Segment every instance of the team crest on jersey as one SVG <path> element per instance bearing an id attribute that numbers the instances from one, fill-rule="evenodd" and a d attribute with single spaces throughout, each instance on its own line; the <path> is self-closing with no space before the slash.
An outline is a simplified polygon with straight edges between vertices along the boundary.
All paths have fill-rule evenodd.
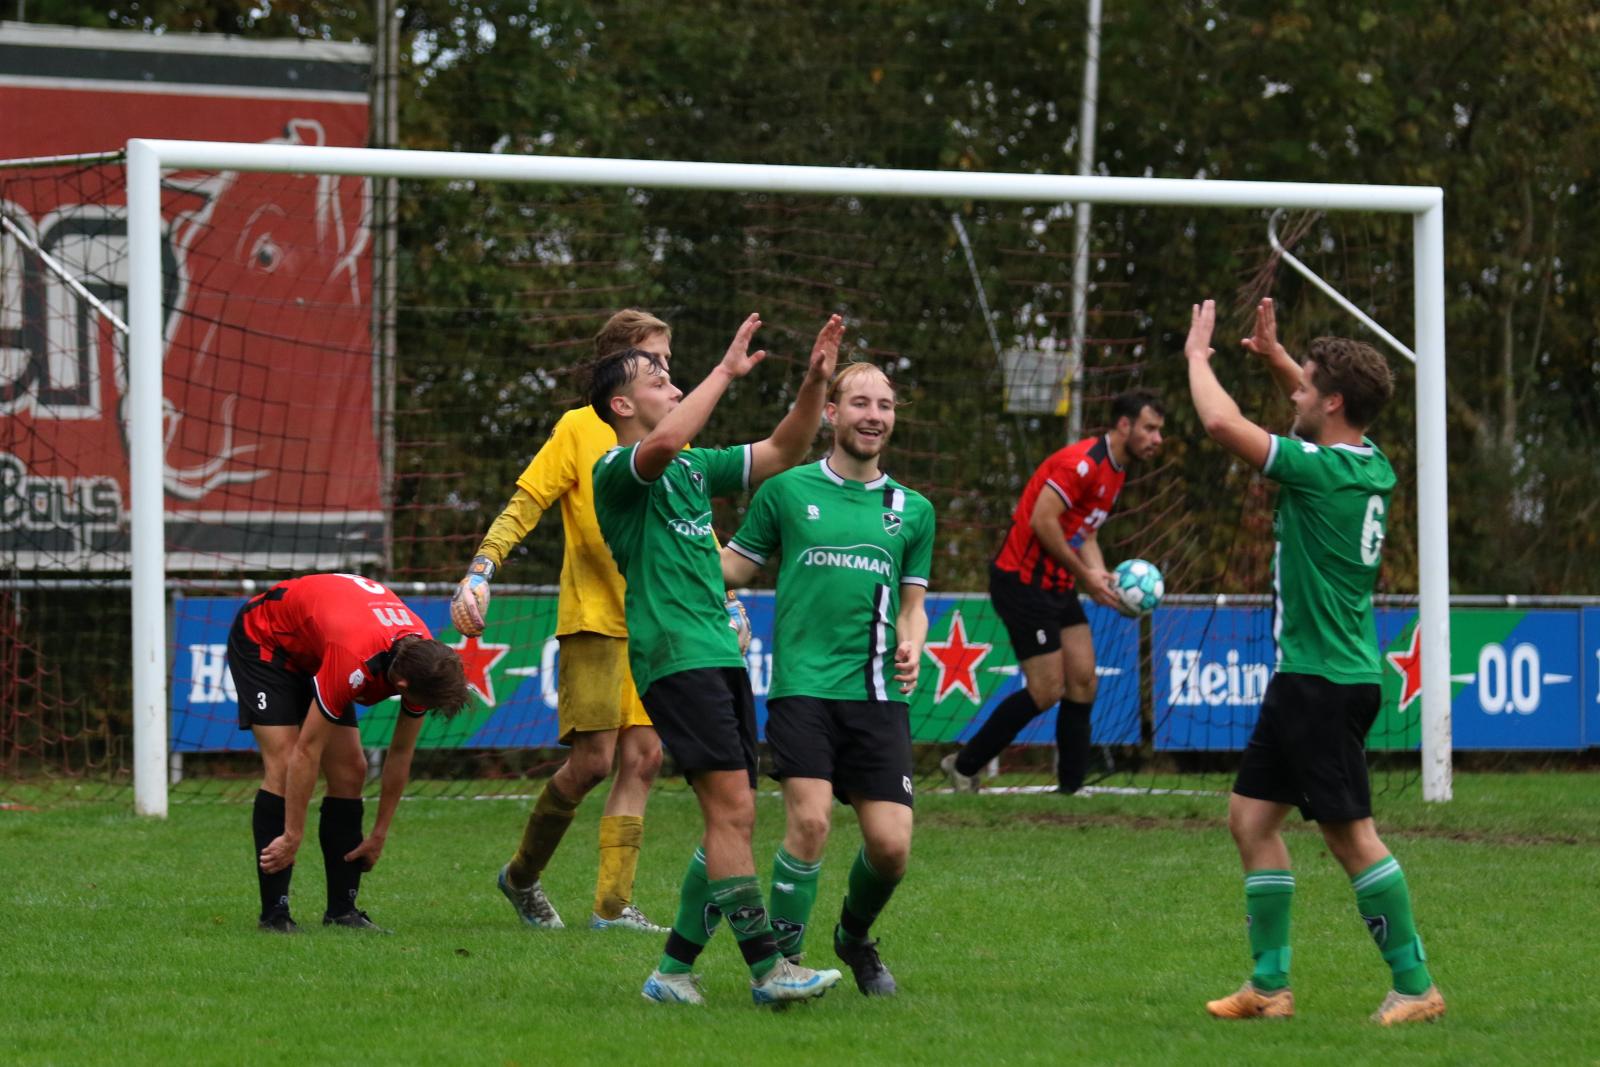
<path id="1" fill-rule="evenodd" d="M 365 676 L 362 670 L 358 668 L 351 673 L 348 678 L 348 685 L 353 690 L 359 689 L 365 680 Z"/>
<path id="2" fill-rule="evenodd" d="M 897 536 L 900 531 L 902 524 L 902 517 L 896 513 L 890 512 L 883 513 L 882 519 L 885 531 L 891 536 Z"/>
<path id="3" fill-rule="evenodd" d="M 807 505 L 807 520 L 820 520 L 820 508 L 816 505 Z"/>
<path id="4" fill-rule="evenodd" d="M 703 483 L 704 479 L 701 471 L 691 467 L 690 472 L 691 480 L 697 489 L 703 489 Z"/>

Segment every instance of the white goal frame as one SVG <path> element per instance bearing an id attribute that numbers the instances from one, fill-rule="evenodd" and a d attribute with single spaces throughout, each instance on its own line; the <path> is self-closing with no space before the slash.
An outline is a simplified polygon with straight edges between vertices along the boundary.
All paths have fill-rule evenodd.
<path id="1" fill-rule="evenodd" d="M 129 367 L 127 418 L 130 458 L 135 811 L 158 817 L 167 815 L 167 688 L 162 421 L 163 358 L 160 187 L 162 169 L 199 169 L 741 192 L 876 197 L 1401 213 L 1413 217 L 1419 582 L 1422 667 L 1422 781 L 1425 800 L 1448 801 L 1452 791 L 1449 655 L 1449 597 L 1443 190 L 1437 187 L 1392 186 L 867 169 L 483 154 L 136 139 L 127 144 Z"/>

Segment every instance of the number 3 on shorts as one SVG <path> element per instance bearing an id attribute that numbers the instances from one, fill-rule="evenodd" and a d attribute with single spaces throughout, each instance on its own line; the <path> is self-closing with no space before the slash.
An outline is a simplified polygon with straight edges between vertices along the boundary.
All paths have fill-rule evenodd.
<path id="1" fill-rule="evenodd" d="M 263 691 L 258 691 L 257 696 L 257 704 L 258 710 L 266 710 L 267 706 L 267 694 Z"/>

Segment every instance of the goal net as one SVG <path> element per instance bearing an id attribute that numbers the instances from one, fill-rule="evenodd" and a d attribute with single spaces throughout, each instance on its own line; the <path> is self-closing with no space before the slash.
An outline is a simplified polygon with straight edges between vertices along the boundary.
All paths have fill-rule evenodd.
<path id="1" fill-rule="evenodd" d="M 1068 439 L 1067 378 L 1081 374 L 1083 435 L 1105 430 L 1111 396 L 1133 386 L 1155 389 L 1166 403 L 1166 443 L 1155 460 L 1134 468 L 1101 538 L 1109 562 L 1143 557 L 1165 572 L 1167 600 L 1141 621 L 1089 607 L 1099 666 L 1092 786 L 1134 789 L 1224 789 L 1274 663 L 1269 599 L 1272 488 L 1205 440 L 1191 412 L 1180 352 L 1190 302 L 1213 295 L 1228 312 L 1218 340 L 1221 374 L 1247 411 L 1281 432 L 1290 412 L 1236 346 L 1255 298 L 1271 286 L 1264 208 L 1427 210 L 1427 190 L 1337 192 L 1338 187 L 1086 180 L 567 160 L 156 143 L 163 154 L 155 218 L 141 247 L 122 160 L 0 168 L 0 351 L 5 357 L 5 567 L 0 606 L 0 803 L 40 803 L 126 791 L 136 764 L 181 796 L 248 795 L 258 769 L 222 656 L 229 624 L 245 596 L 293 573 L 338 569 L 386 580 L 464 660 L 474 697 L 466 713 L 427 723 L 412 788 L 431 793 L 523 792 L 556 765 L 554 587 L 561 559 L 560 521 L 548 516 L 501 569 L 488 631 L 468 639 L 450 629 L 446 597 L 527 461 L 577 395 L 573 377 L 599 324 L 620 307 L 644 307 L 672 324 L 675 380 L 690 385 L 713 365 L 744 313 L 761 311 L 769 359 L 721 405 L 703 436 L 712 445 L 763 437 L 792 401 L 812 336 L 831 311 L 848 321 L 846 358 L 871 359 L 892 374 L 903 402 L 886 467 L 932 500 L 938 517 L 929 642 L 911 714 L 923 786 L 938 786 L 937 760 L 1022 683 L 1013 651 L 986 598 L 987 570 L 1029 473 Z M 1286 232 L 1302 258 L 1402 337 L 1413 329 L 1411 230 L 1403 214 L 1304 214 Z M 1400 476 L 1380 592 L 1406 598 L 1379 610 L 1380 643 L 1413 656 L 1421 567 L 1412 374 L 1397 365 L 1402 391 L 1375 431 Z M 1390 785 L 1415 780 L 1421 734 L 1415 672 L 1397 668 L 1369 747 L 1396 753 Z M 1073 202 L 1084 195 L 1121 205 L 1095 211 L 1087 342 L 1078 368 L 1071 333 Z M 1034 722 L 995 766 L 997 790 L 1053 786 L 1053 712 Z M 1318 334 L 1357 329 L 1286 274 L 1273 287 L 1291 350 Z M 163 509 L 158 552 L 138 557 L 138 462 L 155 444 Z M 759 702 L 770 676 L 772 598 L 759 590 L 748 598 L 756 634 L 748 662 Z M 139 418 L 138 366 L 155 354 L 162 362 L 154 417 Z M 396 709 L 380 704 L 362 716 L 363 744 L 382 748 Z M 154 558 L 161 617 L 133 617 Z M 159 262 L 160 314 L 131 305 L 152 289 L 139 263 Z M 718 533 L 736 530 L 746 500 L 719 502 Z M 156 648 L 161 669 L 135 685 L 142 647 Z M 1172 186 L 1235 190 L 1208 206 Z M 139 726 L 159 711 L 166 740 Z"/>

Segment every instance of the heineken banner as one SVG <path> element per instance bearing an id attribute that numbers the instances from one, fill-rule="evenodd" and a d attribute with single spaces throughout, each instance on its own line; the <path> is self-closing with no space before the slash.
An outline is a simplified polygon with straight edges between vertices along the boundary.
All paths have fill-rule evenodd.
<path id="1" fill-rule="evenodd" d="M 1163 751 L 1241 750 L 1248 737 L 1275 663 L 1271 610 L 1259 607 L 1175 607 L 1158 609 L 1148 620 L 1149 674 L 1140 670 L 1141 623 L 1088 604 L 1099 679 L 1093 736 L 1097 744 L 1137 744 L 1146 735 Z M 1575 749 L 1600 742 L 1600 609 L 1535 611 L 1458 609 L 1452 612 L 1452 713 L 1456 749 Z M 452 719 L 429 715 L 420 743 L 426 747 L 493 748 L 554 746 L 557 742 L 555 596 L 496 596 L 489 627 L 482 637 L 464 638 L 451 628 L 446 598 L 406 598 L 423 622 L 463 657 L 472 697 L 467 709 Z M 930 630 L 910 711 L 914 739 L 925 742 L 966 740 L 996 704 L 1023 684 L 1009 638 L 984 595 L 952 594 L 928 597 Z M 243 598 L 177 597 L 174 602 L 171 746 L 178 753 L 251 749 L 252 735 L 237 728 L 237 700 L 224 658 L 229 626 Z M 1377 611 L 1384 705 L 1368 739 L 1372 748 L 1415 749 L 1420 739 L 1420 667 L 1414 610 Z M 772 595 L 755 593 L 746 599 L 754 634 L 747 660 L 762 725 L 771 670 Z M 379 747 L 388 741 L 397 706 L 393 701 L 362 711 L 362 743 Z M 1054 712 L 1029 725 L 1019 743 L 1054 742 Z"/>
<path id="2" fill-rule="evenodd" d="M 429 715 L 419 745 L 470 748 L 547 747 L 557 744 L 556 597 L 496 596 L 487 630 L 481 637 L 463 638 L 451 626 L 445 597 L 406 597 L 406 602 L 437 637 L 456 648 L 464 661 L 472 698 L 467 709 L 452 719 Z M 986 596 L 929 596 L 930 634 L 922 661 L 920 683 L 909 708 L 917 741 L 965 740 L 988 710 L 1023 684 L 1010 644 Z M 254 749 L 252 734 L 237 728 L 237 697 L 224 660 L 228 630 L 244 598 L 177 597 L 174 602 L 171 749 L 180 752 Z M 1140 737 L 1138 623 L 1096 606 L 1089 608 L 1099 662 L 1100 693 L 1094 730 L 1095 742 L 1105 744 L 1137 743 Z M 756 593 L 745 599 L 754 634 L 747 659 L 760 724 L 764 727 L 771 670 L 772 594 Z M 362 743 L 370 747 L 387 744 L 398 704 L 392 700 L 361 712 Z M 1054 741 L 1054 711 L 1034 722 L 1019 738 L 1022 743 Z"/>

